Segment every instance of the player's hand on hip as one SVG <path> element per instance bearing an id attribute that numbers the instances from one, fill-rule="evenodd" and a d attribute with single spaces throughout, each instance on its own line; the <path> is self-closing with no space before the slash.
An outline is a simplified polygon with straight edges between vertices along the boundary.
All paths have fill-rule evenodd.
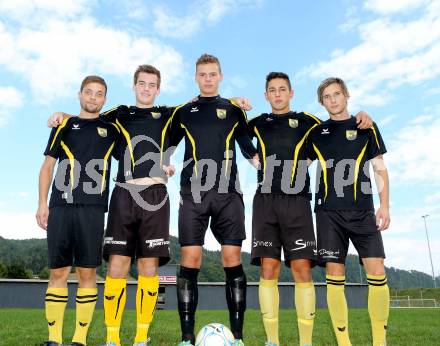
<path id="1" fill-rule="evenodd" d="M 49 209 L 47 205 L 40 205 L 37 211 L 36 216 L 37 223 L 42 229 L 47 230 L 47 226 L 49 213 Z"/>
<path id="2" fill-rule="evenodd" d="M 56 112 L 50 116 L 47 122 L 47 126 L 52 128 L 60 125 L 64 119 L 65 113 L 61 112 Z"/>
<path id="3" fill-rule="evenodd" d="M 359 129 L 368 129 L 372 127 L 373 123 L 373 121 L 371 117 L 366 112 L 362 111 L 358 113 L 357 113 L 355 117 L 356 117 L 356 121 Z"/>
<path id="4" fill-rule="evenodd" d="M 383 231 L 387 229 L 389 229 L 388 228 L 390 224 L 390 218 L 389 209 L 384 207 L 381 207 L 377 210 L 376 215 L 376 224 L 378 228 L 379 231 Z"/>

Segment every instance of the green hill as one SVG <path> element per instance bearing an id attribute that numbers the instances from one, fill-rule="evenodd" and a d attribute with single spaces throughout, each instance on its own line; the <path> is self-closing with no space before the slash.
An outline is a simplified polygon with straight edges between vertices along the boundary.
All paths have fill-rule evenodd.
<path id="1" fill-rule="evenodd" d="M 45 239 L 10 240 L 0 237 L 0 277 L 7 277 L 8 268 L 11 269 L 9 277 L 13 276 L 17 272 L 17 267 L 24 267 L 28 273 L 32 272 L 34 276 L 46 273 L 47 261 L 47 244 Z M 386 268 L 390 287 L 401 288 L 432 287 L 432 277 L 424 273 L 412 270 L 408 271 L 391 267 Z M 219 251 L 210 251 L 203 249 L 203 262 L 199 277 L 199 281 L 206 281 L 215 282 L 224 280 L 224 273 L 221 263 L 221 256 Z M 358 283 L 360 282 L 365 283 L 365 274 L 359 263 L 358 257 L 353 255 L 349 255 L 346 264 L 346 274 L 347 282 Z M 249 282 L 259 281 L 259 268 L 255 266 L 250 265 L 250 254 L 246 252 L 242 252 L 242 262 Z M 180 262 L 180 248 L 176 237 L 171 237 L 170 245 L 171 255 L 171 264 L 177 264 Z M 316 267 L 313 270 L 313 278 L 315 282 L 325 282 L 325 273 L 322 268 Z M 282 269 L 280 275 L 280 282 L 288 282 L 292 281 L 290 271 L 286 266 L 282 265 Z M 104 264 L 98 270 L 99 275 L 105 277 L 106 265 Z M 130 274 L 136 278 L 136 269 L 133 267 Z M 440 278 L 437 278 L 437 286 L 440 286 Z"/>

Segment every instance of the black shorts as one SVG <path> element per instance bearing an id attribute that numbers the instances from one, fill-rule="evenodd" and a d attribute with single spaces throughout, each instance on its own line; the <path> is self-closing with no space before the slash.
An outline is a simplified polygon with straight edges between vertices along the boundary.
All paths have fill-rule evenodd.
<path id="1" fill-rule="evenodd" d="M 244 207 L 242 195 L 236 192 L 220 193 L 214 190 L 201 192 L 201 199 L 200 203 L 196 203 L 193 198 L 192 194 L 181 193 L 181 204 L 179 210 L 179 218 L 178 222 L 179 234 L 179 242 L 181 246 L 200 245 L 204 245 L 204 239 L 209 220 L 211 217 L 210 227 L 217 241 L 222 245 L 234 245 L 241 246 L 242 242 L 246 237 L 244 222 Z"/>
<path id="2" fill-rule="evenodd" d="M 159 265 L 164 265 L 170 260 L 169 245 L 169 230 L 170 212 L 169 197 L 167 191 L 166 186 L 162 184 L 147 186 L 134 186 L 135 189 L 143 189 L 132 196 L 131 192 L 124 187 L 116 186 L 113 191 L 110 204 L 107 228 L 104 240 L 104 258 L 107 262 L 110 255 L 118 255 L 131 257 L 133 261 L 137 258 L 159 258 Z"/>
<path id="3" fill-rule="evenodd" d="M 96 268 L 102 263 L 102 244 L 104 229 L 104 222 L 105 206 L 93 205 L 68 205 L 66 206 L 57 206 L 50 208 L 48 220 L 47 233 L 49 268 L 53 269 L 71 266 L 74 265 L 78 267 L 91 268 Z"/>
<path id="4" fill-rule="evenodd" d="M 297 259 L 310 259 L 315 265 L 316 257 L 316 244 L 310 202 L 307 197 L 298 195 L 276 194 L 267 194 L 257 192 L 254 197 L 253 204 L 251 264 L 260 265 L 262 257 L 281 259 L 281 248 L 283 248 L 286 266 L 290 266 L 290 261 Z"/>
<path id="5" fill-rule="evenodd" d="M 374 212 L 369 210 L 349 210 L 345 211 L 335 210 L 317 210 L 316 212 L 318 255 L 319 264 L 323 266 L 328 262 L 339 263 L 345 263 L 350 239 L 359 254 L 359 258 L 385 258 L 384 248 L 381 233 L 377 228 Z"/>

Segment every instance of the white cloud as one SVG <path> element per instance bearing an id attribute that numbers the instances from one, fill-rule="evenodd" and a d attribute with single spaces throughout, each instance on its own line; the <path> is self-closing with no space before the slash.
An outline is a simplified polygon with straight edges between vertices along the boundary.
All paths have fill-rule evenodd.
<path id="1" fill-rule="evenodd" d="M 348 50 L 335 49 L 331 54 L 331 59 L 312 64 L 299 72 L 298 77 L 325 78 L 331 76 L 338 76 L 346 80 L 351 92 L 351 104 L 358 106 L 378 106 L 385 105 L 392 98 L 390 90 L 405 84 L 415 84 L 436 78 L 440 73 L 440 24 L 440 6 L 437 1 L 426 5 L 422 14 L 417 18 L 405 22 L 393 20 L 387 17 L 380 17 L 359 26 L 358 30 L 361 43 Z"/>
<path id="2" fill-rule="evenodd" d="M 97 1 L 91 0 L 59 0 L 55 1 L 49 0 L 16 0 L 14 1 L 0 1 L 0 12 L 3 16 L 7 16 L 12 19 L 23 23 L 25 22 L 40 23 L 45 20 L 49 16 L 56 16 L 60 18 L 72 18 L 79 15 L 82 15 L 89 12 L 91 8 Z"/>
<path id="3" fill-rule="evenodd" d="M 230 76 L 223 81 L 222 92 L 222 96 L 227 98 L 231 97 L 235 97 L 241 95 L 240 93 L 246 91 L 247 84 L 246 80 L 239 76 Z"/>
<path id="4" fill-rule="evenodd" d="M 164 6 L 156 6 L 153 11 L 156 19 L 154 23 L 154 27 L 159 34 L 166 37 L 181 38 L 186 38 L 191 36 L 206 26 L 217 22 L 227 14 L 233 11 L 237 11 L 243 8 L 247 9 L 259 6 L 264 0 L 208 0 L 204 1 L 198 0 L 193 2 L 188 8 L 188 14 L 180 17 L 172 13 L 168 7 Z"/>
<path id="5" fill-rule="evenodd" d="M 440 148 L 440 124 L 439 113 L 435 120 L 431 121 L 424 120 L 419 118 L 420 122 L 408 125 L 398 130 L 394 137 L 389 142 L 388 148 L 389 152 L 386 157 L 387 166 L 390 172 L 391 180 L 399 184 L 404 184 L 410 182 L 415 182 L 419 184 L 432 184 L 434 187 L 440 183 L 440 156 L 434 148 Z"/>
<path id="6" fill-rule="evenodd" d="M 339 25 L 339 29 L 344 33 L 348 32 L 352 30 L 358 26 L 360 22 L 360 19 L 356 16 L 358 12 L 358 11 L 357 7 L 353 6 L 352 6 L 347 9 L 345 13 L 345 17 L 346 21 L 343 24 Z"/>
<path id="7" fill-rule="evenodd" d="M 23 198 L 28 198 L 30 195 L 31 194 L 27 191 L 19 191 L 17 192 L 10 192 L 9 195 L 10 198 L 18 198 L 16 197 Z"/>
<path id="8" fill-rule="evenodd" d="M 76 10 L 72 8 L 73 14 L 82 14 L 72 18 L 68 16 L 64 19 L 62 10 L 57 12 L 58 7 L 52 8 L 52 15 L 44 17 L 44 25 L 37 26 L 32 23 L 23 22 L 14 27 L 5 24 L 7 20 L 11 20 L 12 12 L 3 13 L 0 17 L 0 40 L 2 47 L 0 54 L 0 66 L 14 73 L 18 74 L 29 83 L 33 95 L 38 102 L 47 103 L 56 98 L 71 96 L 78 88 L 83 77 L 88 74 L 99 74 L 106 78 L 112 76 L 122 78 L 129 81 L 134 70 L 139 64 L 148 63 L 155 65 L 160 69 L 163 75 L 162 91 L 176 92 L 182 87 L 184 66 L 181 54 L 171 47 L 153 38 L 134 36 L 127 32 L 101 25 L 93 18 L 84 14 L 85 10 L 80 7 Z M 38 13 L 37 18 L 42 12 L 35 9 Z M 40 4 L 47 4 L 42 0 Z"/>
<path id="9" fill-rule="evenodd" d="M 440 191 L 437 192 L 432 194 L 426 197 L 426 199 L 425 199 L 427 204 L 432 204 L 438 202 L 440 202 Z"/>
<path id="10" fill-rule="evenodd" d="M 384 264 L 389 267 L 392 266 L 400 269 L 411 270 L 417 270 L 431 275 L 431 268 L 426 239 L 424 234 L 420 233 L 417 239 L 399 236 L 399 238 L 392 237 L 387 234 L 383 236 L 384 240 L 385 252 L 387 257 Z M 440 243 L 439 239 L 434 241 L 430 241 L 431 250 L 433 258 L 434 266 L 437 266 L 434 271 L 437 277 L 439 268 L 437 263 L 440 263 L 440 256 L 438 255 L 440 248 Z"/>
<path id="11" fill-rule="evenodd" d="M 379 127 L 380 128 L 381 128 L 391 123 L 396 117 L 397 116 L 393 114 L 391 115 L 390 115 L 380 119 L 379 118 L 377 122 Z M 374 118 L 374 115 L 371 116 Z"/>
<path id="12" fill-rule="evenodd" d="M 35 213 L 23 212 L 2 212 L 0 215 L 1 225 L 0 232 L 0 236 L 9 239 L 18 239 L 41 238 L 46 238 L 46 231 L 38 227 L 35 217 Z"/>
<path id="13" fill-rule="evenodd" d="M 0 127 L 6 125 L 14 109 L 19 108 L 23 103 L 23 96 L 21 92 L 15 88 L 11 87 L 0 87 Z"/>
<path id="14" fill-rule="evenodd" d="M 430 2 L 427 0 L 403 0 L 395 1 L 373 0 L 367 0 L 364 5 L 365 8 L 372 11 L 383 14 L 388 14 L 400 12 L 404 12 L 415 9 Z"/>
<path id="15" fill-rule="evenodd" d="M 427 122 L 433 119 L 433 116 L 431 115 L 422 115 L 415 118 L 410 121 L 411 124 L 424 124 L 422 123 Z"/>

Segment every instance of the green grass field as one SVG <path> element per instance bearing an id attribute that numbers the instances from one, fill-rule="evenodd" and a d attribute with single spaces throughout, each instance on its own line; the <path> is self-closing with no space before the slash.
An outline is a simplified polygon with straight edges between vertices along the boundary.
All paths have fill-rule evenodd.
<path id="1" fill-rule="evenodd" d="M 440 345 L 440 309 L 392 309 L 389 322 L 388 337 L 388 344 L 393 346 L 414 345 Z M 39 345 L 47 336 L 46 324 L 43 310 L 29 309 L 0 309 L 0 346 L 30 346 Z M 149 333 L 152 339 L 152 345 L 176 345 L 179 341 L 180 332 L 178 315 L 176 311 L 157 311 L 154 322 Z M 352 343 L 357 346 L 366 345 L 371 345 L 370 327 L 367 309 L 351 309 L 349 312 L 350 332 Z M 265 335 L 259 310 L 248 310 L 246 314 L 244 343 L 248 346 L 264 345 Z M 327 310 L 318 310 L 315 321 L 314 340 L 314 345 L 336 345 L 333 335 L 330 318 Z M 298 340 L 295 311 L 284 310 L 280 312 L 280 337 L 281 345 L 297 345 Z M 102 345 L 105 340 L 105 333 L 102 310 L 97 310 L 89 332 L 88 346 Z M 123 346 L 132 345 L 135 331 L 135 314 L 134 310 L 127 310 L 124 315 L 122 330 L 122 336 Z M 228 325 L 227 311 L 197 311 L 197 329 L 210 322 L 219 322 Z M 67 344 L 73 334 L 75 315 L 74 310 L 67 310 L 64 322 L 64 339 Z"/>

